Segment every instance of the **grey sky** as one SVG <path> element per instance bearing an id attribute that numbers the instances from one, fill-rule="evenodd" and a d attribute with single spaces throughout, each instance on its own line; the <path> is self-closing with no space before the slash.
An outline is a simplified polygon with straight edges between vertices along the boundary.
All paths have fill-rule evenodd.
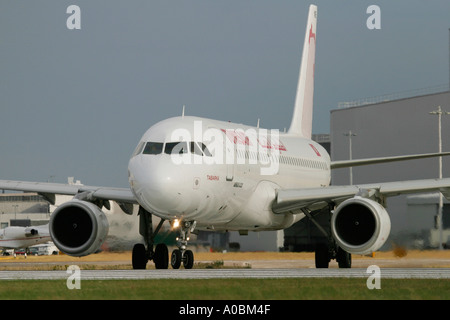
<path id="1" fill-rule="evenodd" d="M 105 1 L 1 1 L 0 9 L 0 179 L 8 179 L 45 181 L 52 175 L 57 182 L 65 182 L 68 175 L 90 185 L 127 186 L 127 165 L 129 157 L 142 134 L 153 124 L 163 119 L 181 114 L 182 105 L 186 104 L 186 114 L 255 125 L 260 117 L 262 127 L 282 129 L 289 126 L 294 100 L 309 1 L 289 0 L 276 1 L 263 0 Z M 337 107 L 337 102 L 444 84 L 449 82 L 449 56 L 450 1 L 371 1 L 351 0 L 345 1 L 314 1 L 318 6 L 318 22 L 313 133 L 329 133 L 329 111 Z M 381 30 L 370 30 L 366 27 L 367 7 L 376 3 L 381 9 Z M 81 30 L 68 30 L 66 8 L 73 3 L 81 8 Z"/>

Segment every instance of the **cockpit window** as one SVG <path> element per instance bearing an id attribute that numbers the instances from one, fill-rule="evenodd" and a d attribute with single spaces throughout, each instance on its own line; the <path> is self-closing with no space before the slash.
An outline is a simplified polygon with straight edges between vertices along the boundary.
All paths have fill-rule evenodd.
<path id="1" fill-rule="evenodd" d="M 202 148 L 202 150 L 205 156 L 210 157 L 212 157 L 212 154 L 211 153 L 205 144 L 201 143 L 200 144 Z"/>
<path id="2" fill-rule="evenodd" d="M 201 149 L 198 145 L 198 144 L 194 142 L 190 142 L 190 150 L 192 154 L 194 154 L 202 156 L 203 154 Z"/>
<path id="3" fill-rule="evenodd" d="M 141 153 L 149 155 L 158 155 L 163 153 L 168 154 L 188 154 L 188 142 L 183 141 L 181 142 L 169 142 L 165 143 L 155 142 L 140 142 L 132 156 L 137 155 Z M 205 144 L 197 142 L 189 142 L 190 152 L 197 155 L 203 156 L 212 157 L 212 155 Z"/>
<path id="4" fill-rule="evenodd" d="M 142 152 L 145 145 L 145 142 L 140 142 L 133 153 L 132 157 L 133 157 L 141 153 Z"/>
<path id="5" fill-rule="evenodd" d="M 170 143 L 166 143 L 164 152 L 167 154 L 179 154 L 188 153 L 188 151 L 187 142 L 168 142 Z"/>
<path id="6" fill-rule="evenodd" d="M 154 155 L 161 154 L 163 149 L 163 143 L 155 142 L 147 142 L 143 151 L 143 154 L 147 154 Z"/>
<path id="7" fill-rule="evenodd" d="M 203 143 L 191 142 L 190 143 L 190 150 L 192 154 L 194 154 L 202 156 L 206 156 L 210 157 L 212 156 L 210 152 L 207 147 Z"/>

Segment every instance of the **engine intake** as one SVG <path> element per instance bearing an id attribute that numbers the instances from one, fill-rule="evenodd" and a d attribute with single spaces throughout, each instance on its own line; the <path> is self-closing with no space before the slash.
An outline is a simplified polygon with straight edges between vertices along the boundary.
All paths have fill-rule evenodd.
<path id="1" fill-rule="evenodd" d="M 388 214 L 384 207 L 377 202 L 369 199 L 357 196 L 343 202 L 338 206 L 333 215 L 331 221 L 331 228 L 333 237 L 341 248 L 350 253 L 355 254 L 367 254 L 378 250 L 386 241 L 389 235 L 391 226 L 390 219 Z"/>
<path id="2" fill-rule="evenodd" d="M 108 221 L 102 210 L 94 204 L 89 202 L 74 199 L 59 206 L 52 214 L 49 225 L 49 230 L 53 241 L 59 250 L 69 255 L 78 257 L 88 255 L 95 252 L 100 248 L 108 233 L 109 227 Z"/>

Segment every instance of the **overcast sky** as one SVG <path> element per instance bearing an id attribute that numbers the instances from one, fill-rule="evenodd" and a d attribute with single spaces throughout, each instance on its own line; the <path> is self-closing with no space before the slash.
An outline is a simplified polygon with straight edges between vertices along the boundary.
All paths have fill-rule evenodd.
<path id="1" fill-rule="evenodd" d="M 51 1 L 12 1 L 0 0 L 0 179 L 65 182 L 68 176 L 74 176 L 85 184 L 127 187 L 127 162 L 142 134 L 152 125 L 163 119 L 181 114 L 182 104 L 186 105 L 186 114 L 255 125 L 260 117 L 261 127 L 282 129 L 289 126 L 294 101 L 309 2 L 297 0 L 203 0 Z M 337 108 L 338 102 L 445 84 L 449 83 L 449 50 L 450 0 L 420 1 L 407 0 L 387 1 L 315 1 L 318 6 L 318 16 L 313 133 L 329 133 L 330 110 Z M 377 4 L 381 10 L 381 30 L 369 30 L 366 25 L 368 5 Z M 81 30 L 69 30 L 65 24 L 70 15 L 65 12 L 71 4 L 81 8 Z"/>

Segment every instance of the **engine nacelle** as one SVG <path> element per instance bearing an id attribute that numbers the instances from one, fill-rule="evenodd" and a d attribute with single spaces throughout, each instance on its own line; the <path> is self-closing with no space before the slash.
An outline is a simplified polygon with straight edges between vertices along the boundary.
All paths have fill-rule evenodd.
<path id="1" fill-rule="evenodd" d="M 94 204 L 89 202 L 74 199 L 59 206 L 52 214 L 49 225 L 49 229 L 52 240 L 59 250 L 68 255 L 78 257 L 88 255 L 95 252 L 99 249 L 106 238 L 109 228 L 109 224 L 106 216 L 100 208 Z"/>
<path id="2" fill-rule="evenodd" d="M 332 234 L 338 245 L 344 250 L 353 254 L 367 254 L 378 250 L 386 241 L 389 235 L 391 227 L 390 217 L 384 207 L 379 203 L 369 199 L 357 196 L 341 203 L 337 208 L 331 218 L 331 226 Z"/>

